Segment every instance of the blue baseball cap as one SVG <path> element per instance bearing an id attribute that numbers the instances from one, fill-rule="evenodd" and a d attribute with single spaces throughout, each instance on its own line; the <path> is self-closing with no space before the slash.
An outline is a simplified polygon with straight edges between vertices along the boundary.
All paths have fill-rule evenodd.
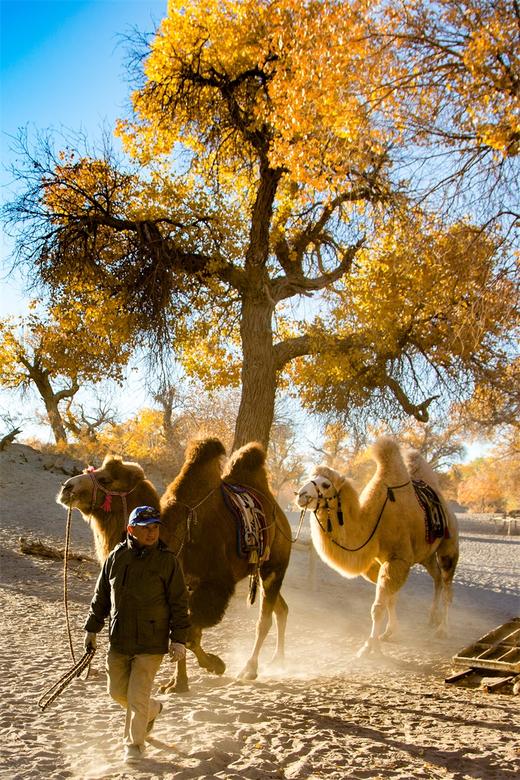
<path id="1" fill-rule="evenodd" d="M 138 506 L 132 510 L 129 516 L 128 525 L 133 526 L 146 526 L 152 524 L 162 524 L 160 517 L 160 511 L 154 507 L 148 506 Z"/>

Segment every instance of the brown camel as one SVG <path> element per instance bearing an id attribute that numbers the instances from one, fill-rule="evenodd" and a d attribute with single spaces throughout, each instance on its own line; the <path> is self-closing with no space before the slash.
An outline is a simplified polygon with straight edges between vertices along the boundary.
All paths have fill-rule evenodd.
<path id="1" fill-rule="evenodd" d="M 377 466 L 376 472 L 359 496 L 351 482 L 336 471 L 325 466 L 317 466 L 314 477 L 300 489 L 297 500 L 300 507 L 312 509 L 311 534 L 313 543 L 320 557 L 344 577 L 362 576 L 376 584 L 376 592 L 371 611 L 373 630 L 358 655 L 380 651 L 379 640 L 387 638 L 398 628 L 395 609 L 397 593 L 404 584 L 413 565 L 420 562 L 434 579 L 434 598 L 429 622 L 437 628 L 437 635 L 445 635 L 448 607 L 452 597 L 452 581 L 458 558 L 458 537 L 457 520 L 442 498 L 435 473 L 422 457 L 415 451 L 402 452 L 397 443 L 389 437 L 382 437 L 374 444 L 373 451 Z M 446 532 L 434 540 L 426 527 L 425 512 L 416 494 L 412 480 L 424 482 L 434 490 L 446 517 Z M 386 630 L 382 631 L 386 613 L 387 617 Z"/>
<path id="2" fill-rule="evenodd" d="M 282 661 L 284 653 L 284 639 L 288 608 L 280 592 L 291 549 L 291 533 L 288 521 L 270 492 L 265 467 L 265 454 L 260 444 L 252 443 L 237 451 L 230 460 L 226 473 L 222 476 L 222 462 L 226 451 L 218 439 L 211 438 L 194 442 L 188 450 L 183 468 L 168 488 L 160 503 L 165 524 L 161 531 L 161 538 L 180 556 L 190 592 L 190 609 L 193 628 L 188 645 L 204 668 L 222 675 L 226 665 L 218 656 L 205 653 L 200 644 L 202 629 L 215 625 L 222 619 L 237 582 L 251 574 L 251 564 L 237 552 L 237 535 L 233 516 L 222 496 L 221 481 L 252 487 L 267 518 L 267 547 L 270 552 L 259 568 L 261 605 L 253 652 L 241 674 L 242 678 L 253 679 L 257 676 L 259 652 L 271 625 L 274 611 L 277 625 L 277 644 L 273 661 Z M 92 526 L 98 558 L 102 564 L 109 552 L 124 536 L 129 512 L 137 505 L 160 506 L 157 493 L 138 464 L 123 462 L 119 457 L 107 456 L 100 469 L 89 470 L 66 481 L 56 500 L 66 507 L 77 508 Z M 176 682 L 166 687 L 181 691 L 189 690 L 185 660 L 178 665 Z"/>
<path id="3" fill-rule="evenodd" d="M 259 652 L 270 628 L 274 611 L 277 628 L 277 642 L 273 661 L 283 661 L 285 631 L 288 609 L 280 590 L 291 552 L 291 532 L 288 520 L 276 502 L 269 488 L 265 466 L 265 453 L 260 443 L 250 443 L 235 452 L 222 474 L 222 465 L 225 449 L 217 438 L 208 438 L 193 442 L 187 450 L 184 465 L 161 499 L 161 510 L 164 523 L 164 541 L 180 555 L 190 594 L 190 610 L 192 629 L 188 646 L 195 654 L 201 666 L 218 674 L 224 673 L 225 665 L 218 656 L 206 653 L 200 645 L 202 630 L 215 625 L 221 621 L 237 583 L 251 573 L 251 564 L 238 554 L 236 522 L 224 498 L 221 487 L 223 482 L 251 488 L 259 500 L 267 520 L 267 543 L 265 559 L 260 564 L 260 610 L 256 628 L 256 640 L 250 657 L 240 674 L 243 679 L 255 679 L 257 675 Z M 188 684 L 185 662 L 178 665 L 177 678 L 173 687 L 177 691 L 187 690 Z"/>
<path id="4" fill-rule="evenodd" d="M 107 455 L 100 468 L 94 469 L 90 467 L 81 474 L 70 478 L 62 486 L 56 500 L 65 507 L 78 509 L 84 518 L 91 526 L 93 532 L 97 557 L 101 565 L 109 553 L 122 539 L 126 531 L 128 515 L 136 506 L 147 505 L 159 508 L 161 500 L 151 482 L 147 480 L 141 466 L 132 462 L 124 462 L 119 456 Z"/>

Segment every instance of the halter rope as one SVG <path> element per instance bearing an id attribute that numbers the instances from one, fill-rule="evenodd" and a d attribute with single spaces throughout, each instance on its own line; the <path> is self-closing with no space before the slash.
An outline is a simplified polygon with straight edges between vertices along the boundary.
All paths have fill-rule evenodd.
<path id="1" fill-rule="evenodd" d="M 400 485 L 392 486 L 387 486 L 387 492 L 385 500 L 373 529 L 369 536 L 364 543 L 357 547 L 353 548 L 347 547 L 341 544 L 331 537 L 330 536 L 330 541 L 338 547 L 349 552 L 354 552 L 363 549 L 370 541 L 374 535 L 377 529 L 388 501 L 395 502 L 395 497 L 392 491 L 405 487 L 411 483 L 410 479 L 407 482 Z M 314 511 L 315 518 L 322 531 L 325 533 L 330 533 L 323 526 L 318 517 L 317 512 L 319 508 L 319 504 Z M 328 500 L 326 497 L 325 499 L 327 511 L 329 509 L 328 504 Z"/>
<path id="2" fill-rule="evenodd" d="M 68 608 L 68 589 L 67 584 L 68 564 L 70 541 L 70 532 L 71 526 L 72 508 L 68 507 L 67 517 L 64 556 L 63 583 L 64 612 L 65 612 L 66 625 L 70 652 L 73 662 L 75 662 L 75 657 L 73 647 Z"/>
<path id="3" fill-rule="evenodd" d="M 187 504 L 174 498 L 172 502 L 189 509 L 186 518 L 186 527 L 178 551 L 174 554 L 178 557 L 182 550 L 186 541 L 191 542 L 191 527 L 192 523 L 196 523 L 197 517 L 196 509 L 202 505 L 217 489 L 215 486 L 203 499 L 201 499 L 197 504 L 193 506 Z"/>

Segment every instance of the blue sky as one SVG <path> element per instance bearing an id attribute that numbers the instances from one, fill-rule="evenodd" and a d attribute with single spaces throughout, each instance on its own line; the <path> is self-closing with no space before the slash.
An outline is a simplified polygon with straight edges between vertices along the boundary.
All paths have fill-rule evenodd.
<path id="1" fill-rule="evenodd" d="M 12 140 L 21 127 L 31 130 L 59 129 L 82 130 L 93 140 L 100 135 L 101 125 L 112 127 L 116 118 L 125 114 L 131 90 L 125 75 L 126 50 L 123 40 L 134 28 L 146 33 L 152 31 L 166 14 L 167 0 L 0 0 L 1 45 L 0 50 L 0 177 L 2 203 L 8 198 L 13 186 L 7 168 L 14 159 Z M 27 305 L 22 278 L 7 274 L 5 265 L 0 273 L 0 314 L 24 314 Z M 146 397 L 139 385 L 132 392 L 132 402 L 123 411 L 130 415 L 146 402 Z M 10 242 L 2 235 L 0 255 L 4 263 L 10 252 Z M 0 409 L 18 407 L 4 392 L 0 392 Z M 37 434 L 45 438 L 44 429 L 36 427 L 33 431 L 24 426 L 23 435 Z"/>
<path id="2" fill-rule="evenodd" d="M 131 89 L 125 74 L 126 47 L 123 38 L 134 29 L 151 32 L 166 13 L 167 0 L 0 0 L 0 23 L 1 35 L 0 58 L 0 140 L 2 201 L 9 197 L 11 179 L 5 169 L 13 159 L 12 140 L 21 128 L 44 130 L 48 128 L 82 130 L 91 138 L 99 136 L 102 124 L 112 127 L 116 118 L 125 114 Z M 22 280 L 1 275 L 2 292 L 0 303 L 3 313 L 17 313 L 23 310 L 24 302 L 19 293 L 23 287 Z M 1 250 L 2 258 L 9 254 L 9 244 L 3 238 Z"/>

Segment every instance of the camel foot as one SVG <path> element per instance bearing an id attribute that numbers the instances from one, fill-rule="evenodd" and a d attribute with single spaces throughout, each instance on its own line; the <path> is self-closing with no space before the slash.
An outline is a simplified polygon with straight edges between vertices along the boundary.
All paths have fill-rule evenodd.
<path id="1" fill-rule="evenodd" d="M 207 654 L 207 661 L 204 665 L 208 672 L 214 673 L 218 675 L 223 675 L 226 669 L 226 665 L 221 658 L 216 655 L 212 654 Z"/>
<path id="2" fill-rule="evenodd" d="M 258 677 L 257 671 L 257 667 L 255 663 L 248 662 L 246 665 L 238 675 L 238 678 L 244 680 L 254 680 Z"/>
<path id="3" fill-rule="evenodd" d="M 382 653 L 378 640 L 372 639 L 368 639 L 356 654 L 356 658 L 364 658 L 370 656 L 368 655 L 381 656 Z"/>
<path id="4" fill-rule="evenodd" d="M 159 687 L 160 693 L 173 693 L 180 694 L 189 692 L 189 686 L 187 682 L 183 681 L 175 682 L 177 681 L 171 681 L 165 685 Z"/>
<path id="5" fill-rule="evenodd" d="M 285 668 L 285 658 L 279 655 L 275 655 L 268 663 L 269 668 L 277 670 L 281 670 Z"/>
<path id="6" fill-rule="evenodd" d="M 389 642 L 390 641 L 395 641 L 395 636 L 392 630 L 387 630 L 377 638 L 381 641 Z"/>
<path id="7" fill-rule="evenodd" d="M 446 639 L 448 635 L 448 633 L 445 627 L 441 625 L 435 631 L 435 637 L 441 639 Z"/>

